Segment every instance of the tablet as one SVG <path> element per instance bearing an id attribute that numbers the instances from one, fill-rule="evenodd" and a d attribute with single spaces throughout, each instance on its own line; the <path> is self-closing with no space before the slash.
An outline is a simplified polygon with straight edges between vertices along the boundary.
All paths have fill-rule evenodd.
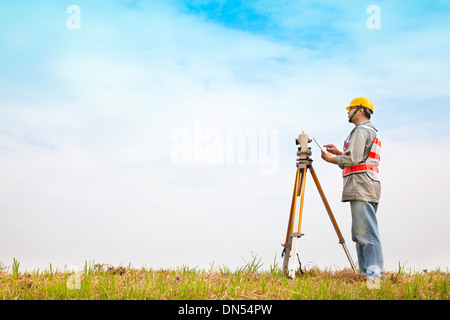
<path id="1" fill-rule="evenodd" d="M 327 153 L 327 151 L 314 137 L 313 139 L 318 146 L 321 150 L 322 152 Z"/>

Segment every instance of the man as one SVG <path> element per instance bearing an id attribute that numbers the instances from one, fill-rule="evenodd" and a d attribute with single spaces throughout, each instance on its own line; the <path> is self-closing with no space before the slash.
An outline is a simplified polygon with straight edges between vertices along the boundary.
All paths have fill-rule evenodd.
<path id="1" fill-rule="evenodd" d="M 342 202 L 350 202 L 352 218 L 352 240 L 356 243 L 356 247 L 360 272 L 367 275 L 369 281 L 377 283 L 383 272 L 383 264 L 382 249 L 378 229 L 376 214 L 381 192 L 380 180 L 378 174 L 378 168 L 380 157 L 381 142 L 377 130 L 370 121 L 373 110 L 373 103 L 368 99 L 361 96 L 352 100 L 347 108 L 349 122 L 356 125 L 345 141 L 343 151 L 339 151 L 333 144 L 324 145 L 328 153 L 322 152 L 322 157 L 325 161 L 336 164 L 343 170 L 343 186 Z"/>

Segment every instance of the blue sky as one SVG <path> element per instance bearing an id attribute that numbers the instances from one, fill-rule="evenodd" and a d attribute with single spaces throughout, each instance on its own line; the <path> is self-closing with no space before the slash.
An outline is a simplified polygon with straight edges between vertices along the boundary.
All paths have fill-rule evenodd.
<path id="1" fill-rule="evenodd" d="M 379 214 L 387 268 L 396 268 L 399 261 L 417 269 L 450 265 L 446 193 L 449 174 L 445 160 L 450 154 L 445 148 L 450 139 L 448 102 L 450 94 L 450 5 L 448 1 L 407 1 L 274 1 L 15 1 L 0 3 L 0 159 L 1 165 L 0 228 L 1 260 L 8 265 L 14 257 L 30 268 L 82 264 L 87 260 L 114 264 L 127 263 L 157 267 L 220 264 L 241 266 L 251 251 L 263 258 L 266 268 L 281 251 L 295 170 L 295 138 L 303 130 L 323 143 L 341 144 L 352 127 L 346 120 L 345 106 L 354 96 L 368 96 L 375 105 L 374 123 L 383 136 L 383 193 Z M 305 206 L 305 238 L 302 252 L 307 264 L 346 267 L 346 261 L 312 185 Z M 356 255 L 350 239 L 349 204 L 340 203 L 342 185 L 339 169 L 323 162 L 313 146 L 316 169 L 355 259 Z M 256 158 L 239 163 L 237 159 L 219 162 L 227 150 L 227 138 L 242 131 L 254 133 L 243 154 L 244 160 L 257 147 Z M 377 5 L 380 11 L 380 29 L 369 29 L 367 7 Z M 80 29 L 67 28 L 70 4 L 80 8 Z M 263 168 L 269 164 L 276 170 L 267 175 Z M 271 147 L 262 151 L 267 140 Z"/>

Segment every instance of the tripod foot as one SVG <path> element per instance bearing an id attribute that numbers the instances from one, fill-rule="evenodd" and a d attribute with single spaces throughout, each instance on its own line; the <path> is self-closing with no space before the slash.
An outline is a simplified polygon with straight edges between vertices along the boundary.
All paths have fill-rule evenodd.
<path id="1" fill-rule="evenodd" d="M 296 263 L 295 256 L 297 255 L 300 266 L 300 272 L 302 273 L 300 260 L 298 256 L 297 250 L 298 246 L 298 239 L 305 234 L 297 232 L 293 232 L 289 238 L 288 243 L 282 244 L 284 248 L 282 253 L 282 257 L 284 256 L 282 272 L 287 274 L 288 278 L 293 279 L 295 278 L 295 267 Z"/>

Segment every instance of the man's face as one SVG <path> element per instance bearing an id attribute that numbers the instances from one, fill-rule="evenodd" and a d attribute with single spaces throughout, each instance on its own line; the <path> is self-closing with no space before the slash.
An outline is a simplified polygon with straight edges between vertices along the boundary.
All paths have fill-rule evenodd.
<path id="1" fill-rule="evenodd" d="M 356 109 L 356 107 L 350 107 L 350 109 L 348 111 L 348 118 L 349 120 L 352 114 L 353 114 Z"/>

